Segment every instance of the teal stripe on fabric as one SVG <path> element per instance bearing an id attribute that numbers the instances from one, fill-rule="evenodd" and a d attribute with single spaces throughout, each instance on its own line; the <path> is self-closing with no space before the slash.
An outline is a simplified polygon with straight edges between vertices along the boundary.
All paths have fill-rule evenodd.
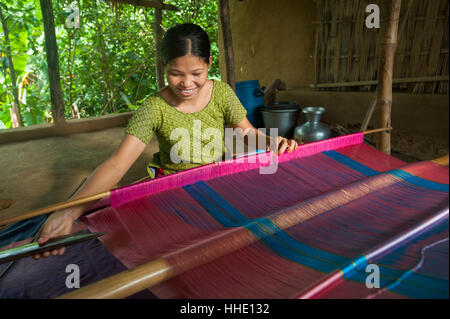
<path id="1" fill-rule="evenodd" d="M 205 183 L 200 182 L 183 187 L 209 214 L 225 227 L 244 227 L 248 229 L 274 252 L 287 259 L 319 271 L 329 274 L 337 269 L 341 269 L 346 279 L 359 282 L 364 284 L 369 274 L 365 272 L 367 261 L 363 255 L 356 257 L 354 260 L 318 249 L 305 244 L 297 240 L 281 229 L 268 218 L 249 219 Z M 405 282 L 401 282 L 392 291 L 414 298 L 445 298 L 448 293 L 448 280 L 441 280 L 417 274 L 411 274 Z M 378 265 L 380 269 L 380 287 L 387 287 L 403 275 L 405 271 L 389 268 L 382 265 Z"/>
<path id="2" fill-rule="evenodd" d="M 335 151 L 325 151 L 324 154 L 337 161 L 367 176 L 372 176 L 383 173 L 388 173 L 400 178 L 413 185 L 418 186 L 432 190 L 440 191 L 445 192 L 449 192 L 449 184 L 443 184 L 431 181 L 425 179 L 411 174 L 405 171 L 397 169 L 385 172 L 379 172 L 368 167 L 346 156 Z"/>
<path id="3" fill-rule="evenodd" d="M 393 170 L 389 172 L 389 173 L 402 179 L 414 185 L 423 187 L 432 190 L 440 191 L 445 192 L 449 192 L 449 185 L 447 184 L 442 184 L 434 182 L 418 177 L 407 172 L 402 170 Z"/>
<path id="4" fill-rule="evenodd" d="M 449 280 L 439 279 L 423 275 L 417 274 L 409 270 L 401 270 L 389 268 L 382 265 L 376 264 L 379 268 L 379 280 L 380 288 L 391 287 L 389 290 L 409 297 L 423 299 L 437 299 L 448 298 L 449 294 L 448 291 Z M 344 279 L 365 283 L 371 273 L 365 271 L 368 264 L 365 258 L 361 258 L 356 266 L 353 264 L 345 269 Z M 399 280 L 408 272 L 408 277 L 403 280 Z"/>
<path id="5" fill-rule="evenodd" d="M 274 251 L 286 258 L 317 270 L 328 273 L 350 260 L 344 257 L 323 251 L 300 242 L 281 229 L 277 225 L 267 218 L 249 219 L 230 204 L 204 182 L 199 182 L 194 184 L 195 187 L 188 187 L 184 189 L 195 199 L 219 222 L 226 227 L 243 227 L 247 228 Z M 232 218 L 225 218 L 220 214 L 225 212 Z M 210 204 L 214 201 L 214 205 Z M 211 199 L 210 202 L 207 198 Z"/>
<path id="6" fill-rule="evenodd" d="M 379 174 L 379 172 L 368 167 L 350 158 L 335 151 L 324 151 L 323 153 L 333 159 L 367 176 L 373 176 Z"/>

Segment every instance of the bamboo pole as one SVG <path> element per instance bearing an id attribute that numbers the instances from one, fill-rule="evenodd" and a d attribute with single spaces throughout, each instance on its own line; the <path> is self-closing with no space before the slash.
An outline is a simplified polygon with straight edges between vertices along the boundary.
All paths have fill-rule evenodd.
<path id="1" fill-rule="evenodd" d="M 381 111 L 380 118 L 380 127 L 391 127 L 392 90 L 393 69 L 394 63 L 395 49 L 397 41 L 398 24 L 401 6 L 401 0 L 391 0 L 390 13 L 384 40 L 383 51 L 380 62 L 377 101 Z M 389 155 L 391 154 L 390 132 L 381 132 L 377 145 L 379 150 Z"/>
<path id="2" fill-rule="evenodd" d="M 109 197 L 112 191 L 108 191 L 100 193 L 93 195 L 84 197 L 74 200 L 59 203 L 32 211 L 30 211 L 20 215 L 7 218 L 0 219 L 0 225 L 6 225 L 23 220 L 50 213 L 59 210 L 76 206 L 87 203 L 104 198 Z"/>
<path id="3" fill-rule="evenodd" d="M 346 82 L 315 84 L 310 85 L 311 88 L 332 88 L 349 87 L 362 86 L 377 85 L 378 81 L 376 80 L 370 80 L 366 81 Z M 429 76 L 423 77 L 405 78 L 401 78 L 393 79 L 391 83 L 400 84 L 408 83 L 429 82 L 442 82 L 449 81 L 449 75 L 445 75 L 443 76 Z"/>
<path id="4" fill-rule="evenodd" d="M 387 131 L 391 131 L 392 129 L 392 127 L 388 127 L 386 128 L 381 128 L 369 130 L 363 132 L 365 136 L 366 135 L 376 133 Z"/>
<path id="5" fill-rule="evenodd" d="M 372 102 L 370 104 L 360 129 L 362 131 L 366 130 L 370 121 L 374 111 L 377 103 L 378 87 L 374 95 Z M 404 17 L 398 33 L 399 40 L 402 36 L 406 27 L 407 22 L 412 8 L 412 4 L 414 0 L 410 0 Z M 403 79 L 394 79 L 392 83 L 402 83 L 402 84 L 406 83 L 423 82 L 421 81 L 416 81 L 420 78 L 407 78 Z M 395 52 L 397 44 L 395 42 L 394 51 L 394 58 L 395 56 Z M 427 80 L 432 77 L 429 77 L 424 80 Z M 448 76 L 446 80 L 448 81 Z M 423 78 L 419 80 L 423 80 Z"/>
<path id="6" fill-rule="evenodd" d="M 235 85 L 234 62 L 234 57 L 232 39 L 231 27 L 230 23 L 229 4 L 228 0 L 219 0 L 220 22 L 221 22 L 224 47 L 226 69 L 226 73 L 227 83 L 231 86 L 234 91 L 235 89 Z"/>

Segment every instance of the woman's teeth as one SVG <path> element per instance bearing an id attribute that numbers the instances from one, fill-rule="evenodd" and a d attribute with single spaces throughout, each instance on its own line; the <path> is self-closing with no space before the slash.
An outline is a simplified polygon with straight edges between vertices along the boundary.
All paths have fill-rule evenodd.
<path id="1" fill-rule="evenodd" d="M 193 88 L 192 90 L 182 90 L 183 93 L 189 93 L 193 92 Z"/>

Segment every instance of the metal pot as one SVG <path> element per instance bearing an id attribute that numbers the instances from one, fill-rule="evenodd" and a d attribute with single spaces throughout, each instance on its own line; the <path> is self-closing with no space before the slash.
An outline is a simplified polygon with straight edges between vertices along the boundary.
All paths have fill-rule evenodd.
<path id="1" fill-rule="evenodd" d="M 330 130 L 326 124 L 320 122 L 321 116 L 325 112 L 325 108 L 321 107 L 308 107 L 304 108 L 302 112 L 306 115 L 307 122 L 301 125 L 296 127 L 294 133 L 294 137 L 298 143 L 308 143 L 323 140 L 330 138 L 331 134 Z"/>
<path id="2" fill-rule="evenodd" d="M 278 102 L 265 106 L 260 109 L 262 116 L 267 135 L 270 135 L 270 128 L 278 128 L 278 136 L 282 136 L 286 138 L 292 138 L 297 121 L 299 115 L 300 109 L 299 105 L 293 102 Z"/>

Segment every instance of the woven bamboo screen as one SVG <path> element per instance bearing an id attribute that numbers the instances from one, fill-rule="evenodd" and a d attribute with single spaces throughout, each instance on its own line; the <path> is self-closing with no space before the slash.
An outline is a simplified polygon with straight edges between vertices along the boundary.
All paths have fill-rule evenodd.
<path id="1" fill-rule="evenodd" d="M 387 14 L 388 0 L 315 0 L 317 5 L 316 38 L 314 51 L 315 79 L 314 87 L 326 90 L 371 91 L 376 89 L 380 52 Z M 403 0 L 399 24 L 399 38 L 397 44 L 394 71 L 394 90 L 415 93 L 448 94 L 449 90 L 449 0 Z M 365 20 L 370 13 L 366 13 L 366 6 L 370 4 L 377 4 L 380 8 L 380 14 L 381 20 L 379 29 L 370 29 L 366 27 Z"/>

